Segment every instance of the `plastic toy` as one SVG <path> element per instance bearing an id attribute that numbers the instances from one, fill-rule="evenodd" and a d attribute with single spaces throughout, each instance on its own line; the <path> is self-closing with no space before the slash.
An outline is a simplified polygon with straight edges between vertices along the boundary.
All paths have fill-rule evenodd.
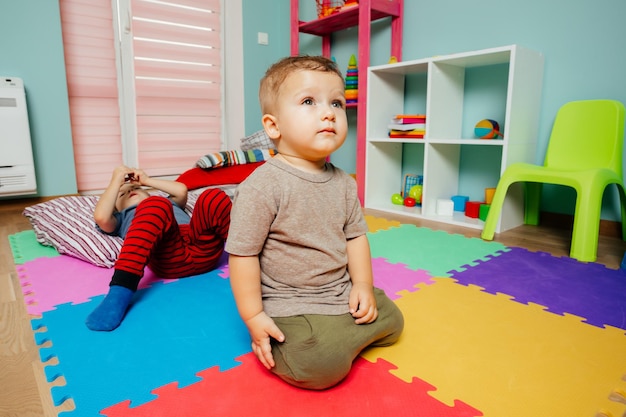
<path id="1" fill-rule="evenodd" d="M 451 197 L 452 202 L 453 200 L 454 206 L 454 211 L 465 212 L 466 208 L 466 204 L 469 200 L 469 196 L 456 195 Z"/>
<path id="2" fill-rule="evenodd" d="M 492 201 L 496 190 L 495 188 L 486 188 L 485 191 L 485 203 L 487 204 L 491 204 Z"/>
<path id="3" fill-rule="evenodd" d="M 391 196 L 391 202 L 394 204 L 399 205 L 403 205 L 404 203 L 404 199 L 400 193 L 396 193 Z"/>
<path id="4" fill-rule="evenodd" d="M 476 124 L 474 132 L 477 137 L 483 139 L 491 139 L 501 137 L 500 128 L 498 122 L 494 120 L 490 119 L 483 119 Z"/>
<path id="5" fill-rule="evenodd" d="M 467 217 L 474 218 L 479 218 L 479 214 L 480 206 L 483 202 L 472 201 L 468 201 L 466 204 L 465 214 Z"/>
<path id="6" fill-rule="evenodd" d="M 436 211 L 437 215 L 444 216 L 452 216 L 453 212 L 454 204 L 452 200 L 444 199 L 438 199 L 436 203 Z"/>
<path id="7" fill-rule="evenodd" d="M 415 185 L 422 185 L 423 183 L 423 177 L 422 175 L 412 174 L 405 174 L 404 179 L 402 191 L 402 195 L 405 196 L 409 196 L 410 189 Z M 419 202 L 419 199 L 415 199 L 418 200 Z"/>
<path id="8" fill-rule="evenodd" d="M 417 203 L 416 199 L 411 197 L 408 197 L 404 198 L 404 205 L 408 207 L 414 207 Z"/>
<path id="9" fill-rule="evenodd" d="M 422 196 L 423 186 L 418 184 L 411 187 L 409 191 L 408 196 L 414 199 L 417 203 L 421 204 L 422 202 Z"/>
<path id="10" fill-rule="evenodd" d="M 352 54 L 349 61 L 348 67 L 346 72 L 345 87 L 345 96 L 347 104 L 352 103 L 358 103 L 358 67 L 355 55 Z"/>
<path id="11" fill-rule="evenodd" d="M 353 7 L 358 6 L 358 0 L 345 0 L 345 2 L 343 6 L 342 5 L 341 10 L 344 10 Z"/>
<path id="12" fill-rule="evenodd" d="M 490 204 L 481 204 L 479 208 L 479 214 L 478 218 L 483 221 L 485 221 L 489 212 L 490 206 Z"/>
<path id="13" fill-rule="evenodd" d="M 344 4 L 344 0 L 316 0 L 318 18 L 323 18 L 339 12 L 340 12 Z"/>

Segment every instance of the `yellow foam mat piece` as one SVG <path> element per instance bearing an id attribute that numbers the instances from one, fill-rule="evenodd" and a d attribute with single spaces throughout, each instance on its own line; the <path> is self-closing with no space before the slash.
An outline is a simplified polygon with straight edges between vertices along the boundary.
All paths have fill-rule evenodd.
<path id="1" fill-rule="evenodd" d="M 429 394 L 450 406 L 456 398 L 483 412 L 486 417 L 532 417 L 622 416 L 625 406 L 617 401 L 625 390 L 626 383 L 622 378 L 626 370 L 626 336 L 623 329 L 597 327 L 583 323 L 579 317 L 569 315 L 561 316 L 545 311 L 544 307 L 534 304 L 526 305 L 512 301 L 505 295 L 484 293 L 479 287 L 456 284 L 452 278 L 437 278 L 432 285 L 418 285 L 419 291 L 413 292 L 403 291 L 400 298 L 395 301 L 404 314 L 405 328 L 400 340 L 393 346 L 365 350 L 363 356 L 374 363 L 380 357 L 398 367 L 392 373 L 407 382 L 418 377 L 438 388 Z"/>
<path id="2" fill-rule="evenodd" d="M 379 230 L 386 230 L 392 227 L 398 227 L 402 224 L 398 221 L 394 221 L 369 215 L 364 216 L 368 226 L 370 232 L 375 232 Z"/>

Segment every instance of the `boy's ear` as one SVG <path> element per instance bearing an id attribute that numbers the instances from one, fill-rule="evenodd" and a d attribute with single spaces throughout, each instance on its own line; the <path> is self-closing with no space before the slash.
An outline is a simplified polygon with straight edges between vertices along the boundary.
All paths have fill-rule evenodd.
<path id="1" fill-rule="evenodd" d="M 273 140 L 279 139 L 280 135 L 280 131 L 276 122 L 275 116 L 268 114 L 264 114 L 262 117 L 262 124 L 267 135 Z"/>

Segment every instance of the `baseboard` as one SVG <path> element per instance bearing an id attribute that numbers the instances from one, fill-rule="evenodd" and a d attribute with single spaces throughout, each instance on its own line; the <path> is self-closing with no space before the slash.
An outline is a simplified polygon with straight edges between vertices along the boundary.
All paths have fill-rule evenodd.
<path id="1" fill-rule="evenodd" d="M 574 216 L 560 213 L 546 212 L 541 212 L 540 217 L 540 224 L 543 226 L 565 229 L 572 229 Z M 599 234 L 604 236 L 620 238 L 622 237 L 622 230 L 620 222 L 601 219 L 599 227 Z"/>
<path id="2" fill-rule="evenodd" d="M 540 217 L 540 224 L 543 226 L 564 229 L 573 229 L 573 215 L 569 215 L 560 213 L 546 212 L 541 212 Z M 5 209 L 10 209 L 16 207 L 24 207 L 51 200 L 61 196 L 51 196 L 47 197 L 29 197 L 0 200 L 0 210 Z M 622 235 L 621 223 L 616 221 L 612 221 L 601 219 L 599 227 L 599 234 L 605 236 L 619 238 L 621 239 Z"/>
<path id="3" fill-rule="evenodd" d="M 72 196 L 70 195 L 60 195 L 58 196 L 48 196 L 44 197 L 38 196 L 27 197 L 29 196 L 21 197 L 16 197 L 4 199 L 0 199 L 0 210 L 11 210 L 17 208 L 22 208 L 52 200 L 56 198 L 67 196 Z"/>

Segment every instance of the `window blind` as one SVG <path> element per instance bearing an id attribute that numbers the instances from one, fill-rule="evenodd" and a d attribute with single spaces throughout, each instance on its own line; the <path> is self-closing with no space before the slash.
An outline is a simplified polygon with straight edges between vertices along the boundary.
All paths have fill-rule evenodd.
<path id="1" fill-rule="evenodd" d="M 76 169 L 79 192 L 101 190 L 107 186 L 113 168 L 122 163 L 143 168 L 150 175 L 177 175 L 192 167 L 199 156 L 222 149 L 222 68 L 220 0 L 118 0 L 116 15 L 111 0 L 61 0 L 60 4 Z M 120 37 L 121 43 L 116 49 L 115 26 L 128 33 Z"/>
<path id="2" fill-rule="evenodd" d="M 137 150 L 138 164 L 151 175 L 167 175 L 178 174 L 190 168 L 204 154 L 220 150 L 222 146 L 221 113 L 222 78 L 221 73 L 221 24 L 219 0 L 183 0 L 169 1 L 147 0 L 132 0 L 132 39 L 134 75 Z"/>
<path id="3" fill-rule="evenodd" d="M 122 163 L 121 131 L 119 121 L 118 89 L 111 4 L 110 0 L 60 0 L 60 6 L 70 112 L 78 191 L 102 189 L 108 184 L 113 167 Z"/>

